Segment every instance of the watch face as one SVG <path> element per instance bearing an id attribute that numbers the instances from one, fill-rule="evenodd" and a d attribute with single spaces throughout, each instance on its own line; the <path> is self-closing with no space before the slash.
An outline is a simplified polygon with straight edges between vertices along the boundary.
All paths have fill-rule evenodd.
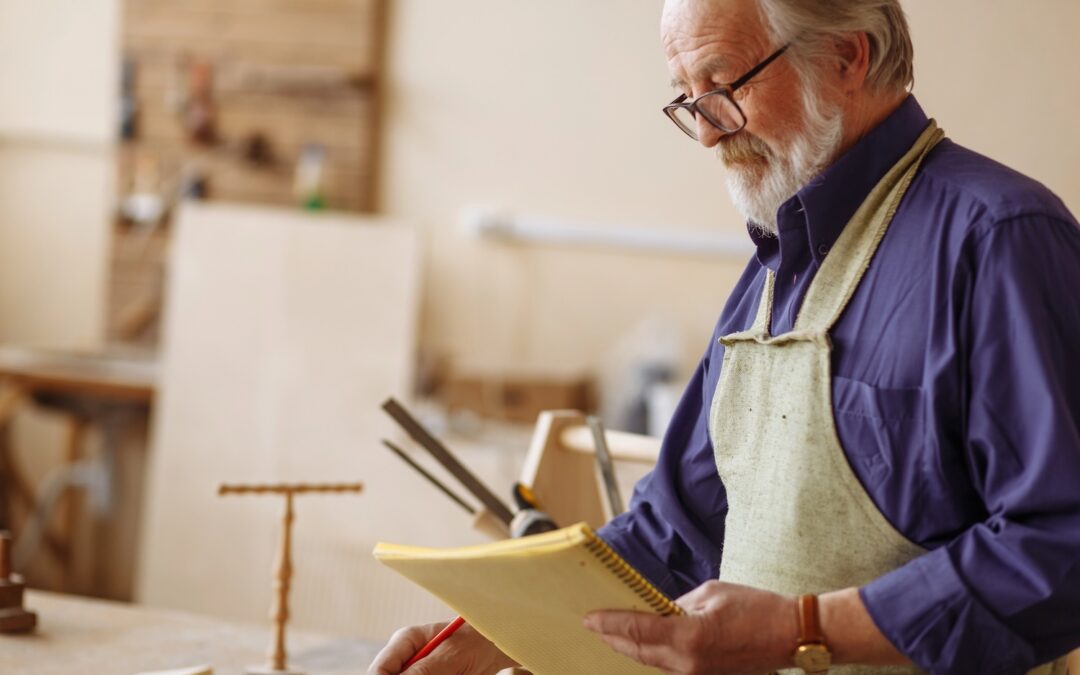
<path id="1" fill-rule="evenodd" d="M 798 646 L 795 656 L 795 664 L 805 672 L 811 673 L 816 672 L 826 672 L 831 664 L 831 655 L 826 646 L 822 644 L 810 644 Z"/>

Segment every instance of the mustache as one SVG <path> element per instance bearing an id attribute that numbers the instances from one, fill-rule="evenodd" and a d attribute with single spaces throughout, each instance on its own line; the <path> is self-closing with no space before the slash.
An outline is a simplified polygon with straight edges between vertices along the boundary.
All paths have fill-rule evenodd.
<path id="1" fill-rule="evenodd" d="M 737 133 L 720 139 L 716 148 L 717 157 L 726 165 L 732 165 L 757 160 L 769 161 L 776 158 L 772 148 L 759 138 L 748 133 Z"/>

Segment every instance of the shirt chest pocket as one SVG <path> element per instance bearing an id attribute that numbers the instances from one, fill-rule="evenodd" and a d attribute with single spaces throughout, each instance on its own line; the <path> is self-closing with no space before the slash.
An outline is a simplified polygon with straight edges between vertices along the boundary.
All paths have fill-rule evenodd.
<path id="1" fill-rule="evenodd" d="M 837 434 L 852 468 L 866 488 L 872 490 L 881 485 L 891 476 L 918 461 L 925 452 L 925 397 L 922 388 L 884 388 L 838 376 L 832 376 L 832 403 Z"/>

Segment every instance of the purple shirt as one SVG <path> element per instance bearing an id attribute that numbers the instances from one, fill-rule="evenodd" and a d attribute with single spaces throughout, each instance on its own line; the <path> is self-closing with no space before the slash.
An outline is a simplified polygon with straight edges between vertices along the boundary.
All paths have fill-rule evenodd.
<path id="1" fill-rule="evenodd" d="M 881 512 L 903 535 L 931 551 L 861 588 L 861 596 L 880 631 L 919 667 L 935 673 L 1021 673 L 1080 644 L 1080 228 L 1063 203 L 1044 186 L 946 139 L 930 153 L 903 201 L 864 279 L 833 330 L 833 409 L 840 440 L 853 471 Z M 778 210 L 779 237 L 753 237 L 758 249 L 724 307 L 710 345 L 692 379 L 665 436 L 658 465 L 635 489 L 631 510 L 602 528 L 601 536 L 665 591 L 675 597 L 718 575 L 727 503 L 706 429 L 724 351 L 715 338 L 752 326 L 768 267 L 776 273 L 773 333 L 789 332 L 809 284 L 843 228 L 872 187 L 909 148 L 929 121 L 911 96 L 893 114 Z"/>

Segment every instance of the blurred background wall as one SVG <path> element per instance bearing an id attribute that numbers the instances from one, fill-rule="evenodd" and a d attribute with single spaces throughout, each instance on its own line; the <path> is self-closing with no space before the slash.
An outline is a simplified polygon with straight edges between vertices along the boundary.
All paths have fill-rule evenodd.
<path id="1" fill-rule="evenodd" d="M 88 347 L 100 343 L 103 335 L 103 295 L 108 241 L 106 223 L 112 208 L 112 145 L 115 138 L 118 71 L 117 0 L 19 2 L 8 0 L 0 1 L 0 205 L 0 340 L 46 345 Z"/>
<path id="2" fill-rule="evenodd" d="M 721 169 L 713 154 L 680 136 L 658 109 L 673 97 L 659 41 L 658 18 L 662 1 L 533 2 L 394 0 L 388 38 L 381 208 L 424 226 L 429 253 L 422 339 L 429 348 L 467 360 L 487 359 L 543 365 L 590 365 L 646 311 L 671 317 L 683 331 L 686 359 L 693 362 L 702 352 L 726 294 L 742 268 L 742 261 L 492 246 L 463 236 L 454 225 L 461 208 L 471 204 L 488 204 L 518 212 L 547 214 L 613 228 L 634 224 L 674 230 L 745 232 L 724 189 Z M 1080 45 L 1072 36 L 1080 26 L 1080 4 L 1067 0 L 1018 3 L 1005 0 L 907 0 L 916 53 L 916 96 L 954 139 L 1044 181 L 1075 210 L 1080 209 L 1080 139 L 1074 124 L 1080 92 L 1066 84 L 1069 70 L 1080 62 Z"/>
<path id="3" fill-rule="evenodd" d="M 478 205 L 559 217 L 610 228 L 638 225 L 673 230 L 742 232 L 713 154 L 680 137 L 658 111 L 671 96 L 657 29 L 661 1 L 533 2 L 394 0 L 388 6 L 378 210 L 422 226 L 427 257 L 421 338 L 424 349 L 468 363 L 570 368 L 594 365 L 619 336 L 649 312 L 669 317 L 681 328 L 687 368 L 698 357 L 741 261 L 497 245 L 463 234 L 457 224 L 463 208 Z M 105 268 L 118 83 L 117 0 L 0 0 L 0 293 L 0 340 L 85 347 L 102 339 Z M 1080 91 L 1066 84 L 1080 54 L 1073 32 L 1080 26 L 1080 4 L 1067 0 L 1019 3 L 1002 0 L 907 1 L 918 58 L 915 93 L 953 138 L 1047 183 L 1075 209 L 1080 202 L 1080 136 L 1074 129 Z"/>

